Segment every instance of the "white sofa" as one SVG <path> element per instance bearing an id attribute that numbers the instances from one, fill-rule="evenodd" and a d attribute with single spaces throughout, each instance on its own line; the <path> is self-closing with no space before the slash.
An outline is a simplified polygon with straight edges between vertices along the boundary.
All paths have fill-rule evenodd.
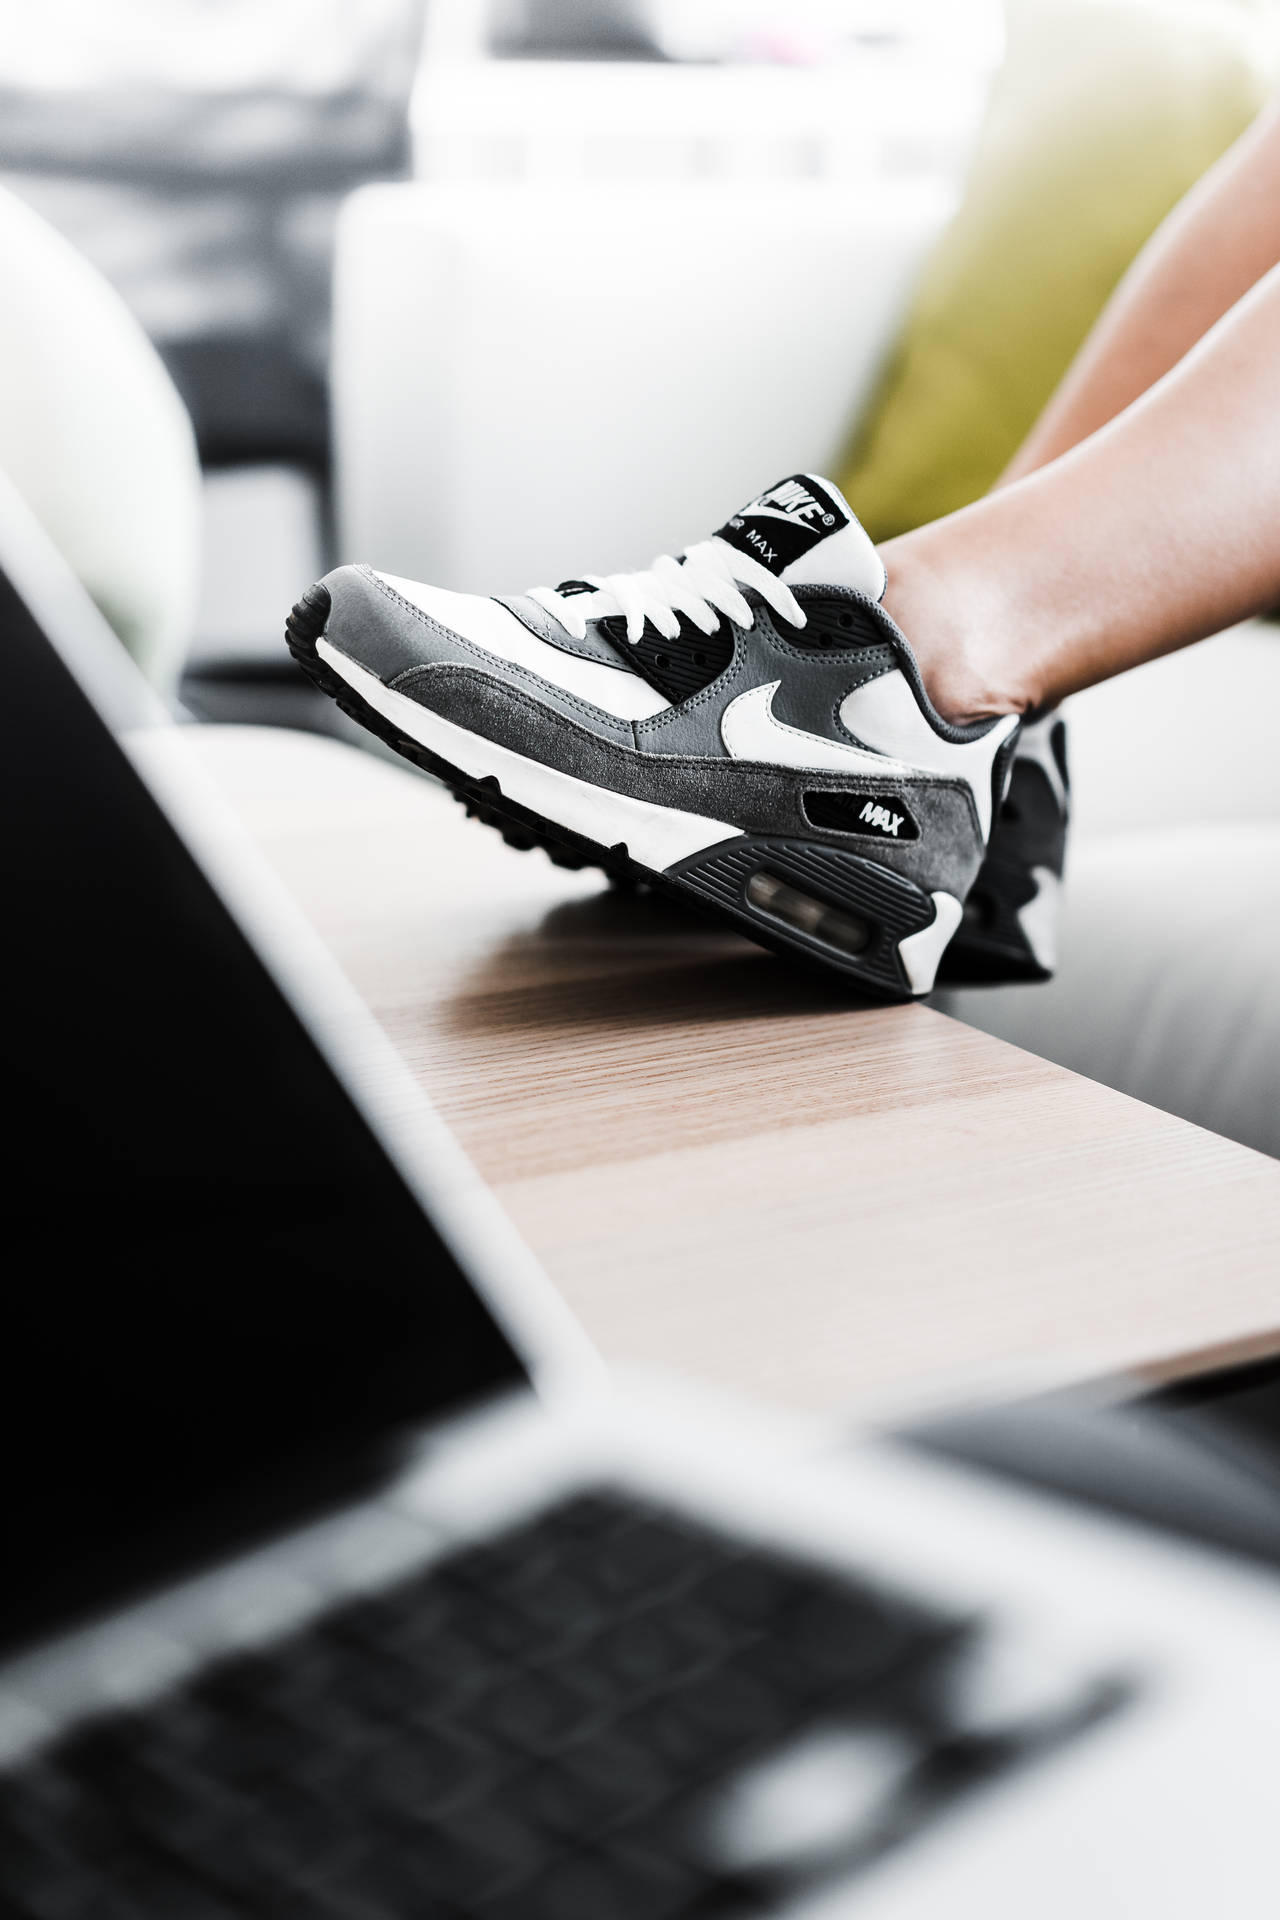
<path id="1" fill-rule="evenodd" d="M 340 551 L 462 590 L 516 590 L 591 569 L 638 566 L 699 536 L 777 474 L 836 461 L 895 336 L 917 273 L 959 196 L 1003 38 L 996 0 L 960 0 L 924 25 L 908 11 L 864 18 L 844 57 L 809 65 L 724 61 L 484 60 L 479 13 L 452 0 L 431 10 L 411 114 L 416 182 L 364 189 L 345 204 L 337 235 L 332 377 Z"/>

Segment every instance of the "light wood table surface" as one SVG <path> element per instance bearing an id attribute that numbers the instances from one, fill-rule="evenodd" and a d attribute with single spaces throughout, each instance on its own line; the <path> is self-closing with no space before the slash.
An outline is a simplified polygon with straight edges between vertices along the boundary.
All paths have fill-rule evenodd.
<path id="1" fill-rule="evenodd" d="M 608 1358 L 668 1367 L 804 1407 L 928 1403 L 969 1382 L 1063 1384 L 1125 1368 L 1173 1372 L 1217 1355 L 1280 1348 L 1280 1163 L 1152 1109 L 922 1007 L 870 1008 L 670 906 L 509 849 L 428 781 L 337 742 L 263 729 L 192 728 L 193 745 Z"/>

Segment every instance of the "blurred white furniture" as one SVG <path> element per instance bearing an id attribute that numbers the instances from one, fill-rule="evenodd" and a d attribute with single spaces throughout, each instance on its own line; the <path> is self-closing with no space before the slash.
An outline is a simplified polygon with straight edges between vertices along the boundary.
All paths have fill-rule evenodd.
<path id="1" fill-rule="evenodd" d="M 347 202 L 340 225 L 335 290 L 333 378 L 340 554 L 461 590 L 515 591 L 580 573 L 647 564 L 654 554 L 705 536 L 744 498 L 782 473 L 834 463 L 894 338 L 918 269 L 954 204 L 955 183 L 928 176 L 860 182 L 679 182 L 609 185 L 527 180 L 507 185 L 429 183 L 367 188 Z"/>
<path id="2" fill-rule="evenodd" d="M 27 203 L 0 186 L 0 465 L 154 684 L 171 695 L 185 667 L 288 667 L 281 636 L 284 614 L 301 589 L 323 569 L 315 481 L 287 466 L 232 468 L 202 478 L 188 412 L 156 350 L 121 296 L 92 263 Z"/>
<path id="3" fill-rule="evenodd" d="M 942 35 L 907 49 L 891 44 L 864 49 L 856 60 L 801 67 L 594 62 L 432 60 L 429 46 L 411 107 L 416 172 L 420 179 L 494 181 L 537 178 L 601 183 L 720 179 L 736 182 L 824 179 L 859 182 L 925 174 L 956 179 L 968 160 L 1000 44 L 989 36 L 974 43 L 966 57 Z"/>
<path id="4" fill-rule="evenodd" d="M 201 510 L 199 465 L 187 413 L 157 353 L 119 295 L 62 235 L 16 197 L 0 188 L 0 465 L 149 676 L 160 686 L 172 686 L 182 662 L 196 605 Z"/>
<path id="5" fill-rule="evenodd" d="M 203 495 L 202 587 L 187 668 L 200 670 L 224 664 L 230 669 L 283 664 L 283 618 L 304 587 L 326 570 L 320 510 L 315 477 L 286 463 L 217 468 L 205 476 Z"/>
<path id="6" fill-rule="evenodd" d="M 1070 705 L 1075 826 L 1069 851 L 1060 972 L 1049 986 L 939 995 L 938 1004 L 980 1027 L 1059 1063 L 1252 1146 L 1280 1156 L 1280 757 L 1275 748 L 1275 715 L 1280 709 L 1280 627 L 1256 621 L 1078 696 Z"/>
<path id="7" fill-rule="evenodd" d="M 446 3 L 431 9 L 412 113 L 417 185 L 367 188 L 347 202 L 338 231 L 333 362 L 340 552 L 463 590 L 516 590 L 583 571 L 639 566 L 712 530 L 739 501 L 782 473 L 837 462 L 894 339 L 917 273 L 957 199 L 1001 42 L 991 0 L 965 0 L 924 24 L 909 7 L 899 30 L 865 7 L 867 31 L 842 59 L 806 66 L 482 59 L 484 10 Z"/>

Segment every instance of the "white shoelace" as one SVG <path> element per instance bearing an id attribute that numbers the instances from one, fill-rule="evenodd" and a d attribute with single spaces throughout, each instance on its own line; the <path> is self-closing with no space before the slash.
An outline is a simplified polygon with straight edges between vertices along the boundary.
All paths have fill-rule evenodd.
<path id="1" fill-rule="evenodd" d="M 722 614 L 746 629 L 753 625 L 753 613 L 740 588 L 748 586 L 759 592 L 769 605 L 792 625 L 805 626 L 806 616 L 790 589 L 763 565 L 715 537 L 687 548 L 682 560 L 661 554 L 647 571 L 582 576 L 592 594 L 566 596 L 551 587 L 531 588 L 528 594 L 561 624 L 571 638 L 583 639 L 588 618 L 625 617 L 627 641 L 637 644 L 649 619 L 666 639 L 676 638 L 682 613 L 706 635 L 718 630 Z"/>

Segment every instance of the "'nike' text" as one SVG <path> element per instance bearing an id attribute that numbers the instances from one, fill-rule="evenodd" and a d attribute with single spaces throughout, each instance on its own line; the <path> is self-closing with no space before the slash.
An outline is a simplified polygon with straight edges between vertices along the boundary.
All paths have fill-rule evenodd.
<path id="1" fill-rule="evenodd" d="M 813 495 L 795 479 L 783 483 L 759 496 L 743 512 L 744 516 L 760 512 L 772 512 L 805 524 L 814 520 L 830 525 L 833 517 Z"/>

